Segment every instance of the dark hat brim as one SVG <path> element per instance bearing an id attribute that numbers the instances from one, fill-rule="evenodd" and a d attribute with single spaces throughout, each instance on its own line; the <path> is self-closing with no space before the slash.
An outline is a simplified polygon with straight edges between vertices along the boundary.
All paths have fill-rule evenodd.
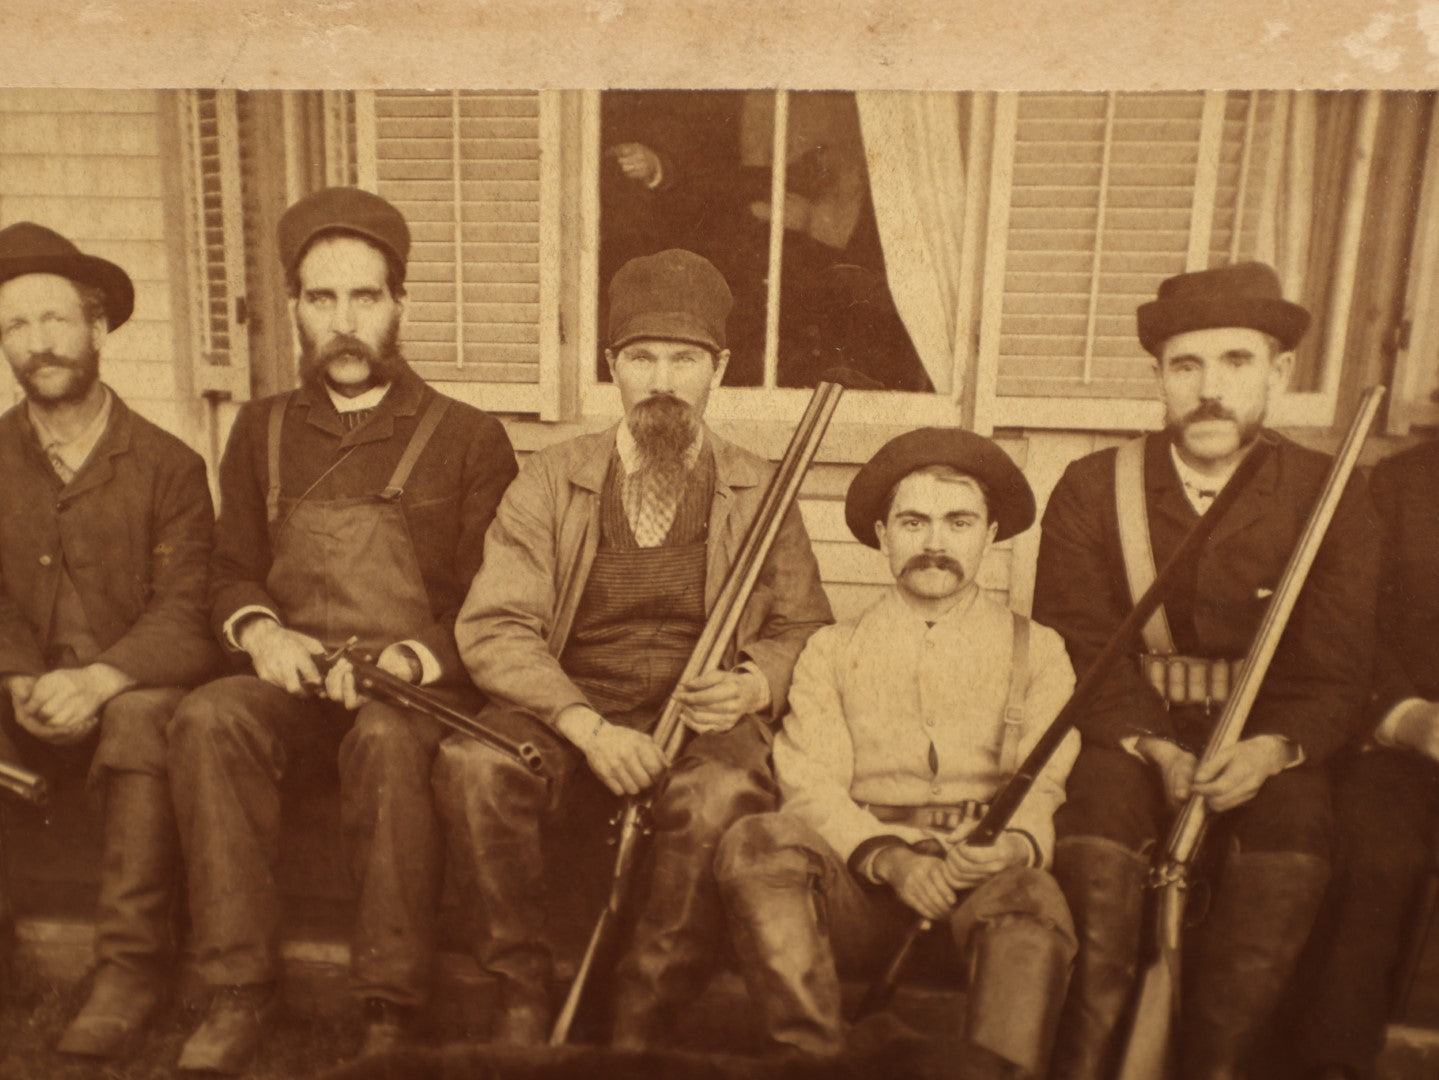
<path id="1" fill-rule="evenodd" d="M 1295 349 L 1310 325 L 1310 312 L 1297 304 L 1275 297 L 1205 297 L 1153 300 L 1140 306 L 1137 311 L 1138 337 L 1144 349 L 1157 358 L 1161 355 L 1165 342 L 1175 335 L 1196 330 L 1226 327 L 1246 327 L 1271 335 L 1278 340 L 1284 352 Z"/>
<path id="2" fill-rule="evenodd" d="M 616 351 L 638 340 L 675 341 L 698 345 L 718 353 L 725 348 L 724 340 L 718 340 L 710 327 L 688 310 L 668 312 L 640 312 L 612 330 L 609 348 Z"/>
<path id="3" fill-rule="evenodd" d="M 891 439 L 862 467 L 849 486 L 845 502 L 845 522 L 856 539 L 873 549 L 879 546 L 874 524 L 883 519 L 884 503 L 896 484 L 914 471 L 932 465 L 948 465 L 979 480 L 987 488 L 992 519 L 997 523 L 996 540 L 1000 542 L 1028 529 L 1036 518 L 1036 505 L 1032 489 L 1020 469 L 998 445 L 986 437 L 957 428 L 922 428 Z"/>
<path id="4" fill-rule="evenodd" d="M 0 257 L 0 284 L 28 274 L 52 274 L 99 288 L 103 295 L 108 328 L 113 331 L 128 320 L 134 309 L 134 287 L 129 275 L 117 265 L 99 257 L 81 254 L 51 253 L 8 257 Z"/>

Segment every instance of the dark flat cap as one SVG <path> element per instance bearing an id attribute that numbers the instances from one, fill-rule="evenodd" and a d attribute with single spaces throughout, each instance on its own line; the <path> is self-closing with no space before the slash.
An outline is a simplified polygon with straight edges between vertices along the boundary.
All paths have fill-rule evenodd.
<path id="1" fill-rule="evenodd" d="M 943 464 L 978 479 L 988 490 L 992 518 L 998 525 L 996 540 L 1003 540 L 1024 531 L 1035 521 L 1036 505 L 1031 486 L 1011 458 L 992 440 L 964 429 L 931 427 L 914 430 L 890 440 L 862 467 L 850 485 L 845 500 L 845 522 L 859 541 L 873 548 L 879 547 L 874 525 L 883 518 L 884 502 L 895 485 L 910 473 L 930 465 Z"/>
<path id="2" fill-rule="evenodd" d="M 1274 336 L 1286 352 L 1297 345 L 1311 323 L 1308 310 L 1283 298 L 1277 273 L 1269 266 L 1258 262 L 1247 262 L 1173 276 L 1161 283 L 1156 300 L 1141 305 L 1137 312 L 1138 337 L 1145 350 L 1159 358 L 1165 341 L 1178 334 L 1201 329 L 1244 326 Z"/>
<path id="3" fill-rule="evenodd" d="M 386 256 L 403 283 L 410 244 L 410 233 L 404 218 L 394 206 L 382 197 L 362 189 L 350 187 L 332 187 L 319 190 L 299 200 L 285 211 L 278 222 L 277 235 L 281 262 L 287 271 L 293 271 L 313 241 L 324 234 L 341 233 L 356 235 L 375 244 Z"/>
<path id="4" fill-rule="evenodd" d="M 83 254 L 72 242 L 53 230 L 31 222 L 18 222 L 0 230 L 0 283 L 31 273 L 53 274 L 99 288 L 104 295 L 104 307 L 109 329 L 113 330 L 127 321 L 133 311 L 134 299 L 133 283 L 125 271 L 115 264 L 100 258 Z"/>
<path id="5" fill-rule="evenodd" d="M 634 341 L 644 339 L 683 341 L 721 352 L 726 346 L 726 321 L 734 300 L 724 276 L 705 258 L 683 249 L 671 249 L 630 260 L 614 274 L 610 284 L 606 345 L 617 350 Z"/>

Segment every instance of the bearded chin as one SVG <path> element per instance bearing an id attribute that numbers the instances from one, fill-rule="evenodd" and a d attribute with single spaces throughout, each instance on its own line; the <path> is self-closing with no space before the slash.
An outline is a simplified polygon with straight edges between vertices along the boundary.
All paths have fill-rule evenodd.
<path id="1" fill-rule="evenodd" d="M 681 399 L 672 395 L 662 394 L 646 398 L 631 409 L 627 423 L 641 457 L 642 467 L 663 473 L 682 471 L 684 454 L 693 442 L 698 428 L 698 421 L 693 409 Z"/>

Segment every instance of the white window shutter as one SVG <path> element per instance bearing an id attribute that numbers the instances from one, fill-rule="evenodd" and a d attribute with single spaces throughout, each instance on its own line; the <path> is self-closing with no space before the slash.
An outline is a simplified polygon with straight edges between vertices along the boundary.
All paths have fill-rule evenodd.
<path id="1" fill-rule="evenodd" d="M 359 183 L 395 203 L 410 224 L 412 242 L 407 277 L 407 314 L 402 348 L 419 374 L 493 411 L 550 413 L 550 379 L 542 373 L 542 344 L 550 331 L 558 335 L 558 300 L 548 265 L 559 258 L 558 245 L 544 241 L 558 222 L 559 208 L 541 171 L 542 154 L 557 150 L 558 130 L 550 96 L 532 92 L 445 91 L 429 92 L 376 91 L 357 95 L 356 153 Z"/>

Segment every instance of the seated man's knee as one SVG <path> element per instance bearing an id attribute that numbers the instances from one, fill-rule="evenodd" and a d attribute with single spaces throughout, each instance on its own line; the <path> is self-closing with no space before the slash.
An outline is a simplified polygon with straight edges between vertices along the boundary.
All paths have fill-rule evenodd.
<path id="1" fill-rule="evenodd" d="M 166 730 L 170 760 L 209 749 L 236 746 L 252 742 L 261 736 L 261 727 L 251 714 L 236 684 L 250 677 L 242 676 L 218 680 L 195 689 L 185 696 L 175 708 Z"/>
<path id="2" fill-rule="evenodd" d="M 750 770 L 720 761 L 697 758 L 681 762 L 670 775 L 652 810 L 652 820 L 657 830 L 685 832 L 695 843 L 717 843 L 727 828 L 739 818 L 772 810 L 775 803 L 773 794 Z"/>
<path id="3" fill-rule="evenodd" d="M 489 806 L 503 806 L 545 800 L 548 786 L 547 782 L 507 753 L 468 737 L 450 737 L 440 743 L 434 764 L 433 782 L 437 796 L 445 803 L 461 802 Z"/>
<path id="4" fill-rule="evenodd" d="M 177 707 L 186 694 L 181 689 L 156 689 L 129 690 L 110 700 L 102 709 L 99 741 L 92 765 L 94 776 L 104 769 L 158 775 L 165 771 L 166 747 L 166 730 Z"/>
<path id="5" fill-rule="evenodd" d="M 717 848 L 714 865 L 715 876 L 723 887 L 761 878 L 772 880 L 792 875 L 798 879 L 808 876 L 817 857 L 812 851 L 819 839 L 798 817 L 780 812 L 769 812 L 742 817 L 726 830 Z"/>

